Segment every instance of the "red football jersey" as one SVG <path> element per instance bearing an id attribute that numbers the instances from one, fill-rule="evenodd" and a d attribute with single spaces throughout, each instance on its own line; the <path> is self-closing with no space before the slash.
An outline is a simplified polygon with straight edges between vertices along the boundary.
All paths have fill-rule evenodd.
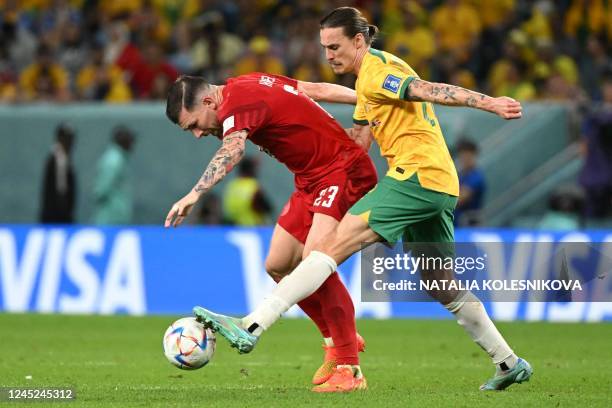
<path id="1" fill-rule="evenodd" d="M 253 73 L 228 79 L 223 92 L 223 101 L 218 110 L 217 114 L 219 121 L 223 126 L 222 137 L 236 131 L 247 130 L 249 134 L 248 138 L 266 152 L 287 166 L 295 175 L 296 188 L 303 188 L 341 166 L 345 166 L 356 157 L 367 154 L 351 140 L 338 122 L 320 106 L 303 93 L 297 91 L 297 81 L 283 76 L 259 73 Z"/>

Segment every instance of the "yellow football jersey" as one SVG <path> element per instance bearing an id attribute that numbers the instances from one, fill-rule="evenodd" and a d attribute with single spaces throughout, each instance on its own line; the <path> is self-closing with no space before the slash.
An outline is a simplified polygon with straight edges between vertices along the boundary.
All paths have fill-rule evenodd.
<path id="1" fill-rule="evenodd" d="M 406 180 L 416 172 L 420 183 L 424 188 L 457 196 L 459 195 L 459 183 L 455 167 L 447 147 L 432 105 L 427 102 L 413 102 L 404 100 L 407 85 L 418 76 L 408 64 L 391 54 L 371 48 L 363 59 L 356 85 L 357 101 L 353 119 L 356 124 L 369 124 L 383 156 L 387 159 L 389 166 L 387 175 L 398 180 Z"/>

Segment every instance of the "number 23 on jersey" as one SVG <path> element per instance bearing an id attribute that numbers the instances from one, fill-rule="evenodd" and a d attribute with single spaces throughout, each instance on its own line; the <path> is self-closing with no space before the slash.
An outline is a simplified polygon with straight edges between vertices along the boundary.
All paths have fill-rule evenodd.
<path id="1" fill-rule="evenodd" d="M 318 198 L 314 201 L 313 206 L 320 206 L 330 208 L 339 190 L 338 186 L 332 185 L 320 191 Z"/>

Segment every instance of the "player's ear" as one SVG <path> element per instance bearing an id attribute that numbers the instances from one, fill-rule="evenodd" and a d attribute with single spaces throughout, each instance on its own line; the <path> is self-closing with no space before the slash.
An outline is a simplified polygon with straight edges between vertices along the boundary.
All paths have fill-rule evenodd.
<path id="1" fill-rule="evenodd" d="M 359 33 L 355 35 L 354 40 L 354 45 L 356 49 L 358 49 L 362 47 L 364 43 L 364 39 L 363 34 Z"/>

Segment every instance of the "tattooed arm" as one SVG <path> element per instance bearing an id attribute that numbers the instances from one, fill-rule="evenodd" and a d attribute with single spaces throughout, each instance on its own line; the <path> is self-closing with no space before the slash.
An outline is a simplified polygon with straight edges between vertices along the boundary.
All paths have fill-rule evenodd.
<path id="1" fill-rule="evenodd" d="M 411 81 L 405 92 L 404 99 L 411 101 L 422 101 L 451 106 L 466 106 L 494 113 L 505 119 L 519 119 L 522 115 L 522 108 L 520 102 L 508 97 L 493 97 L 473 91 L 457 86 L 441 83 L 434 83 L 422 80 L 417 78 Z"/>
<path id="2" fill-rule="evenodd" d="M 246 131 L 238 131 L 230 134 L 223 139 L 223 144 L 213 157 L 199 181 L 192 190 L 200 196 L 207 192 L 215 185 L 224 178 L 243 157 L 245 152 L 245 145 L 248 134 Z"/>
<path id="3" fill-rule="evenodd" d="M 193 207 L 201 196 L 207 192 L 225 177 L 244 156 L 246 139 L 249 134 L 245 131 L 238 131 L 230 134 L 223 139 L 223 144 L 215 154 L 211 160 L 199 181 L 187 195 L 173 205 L 166 218 L 165 223 L 165 227 L 180 225 L 186 216 L 188 216 Z"/>

